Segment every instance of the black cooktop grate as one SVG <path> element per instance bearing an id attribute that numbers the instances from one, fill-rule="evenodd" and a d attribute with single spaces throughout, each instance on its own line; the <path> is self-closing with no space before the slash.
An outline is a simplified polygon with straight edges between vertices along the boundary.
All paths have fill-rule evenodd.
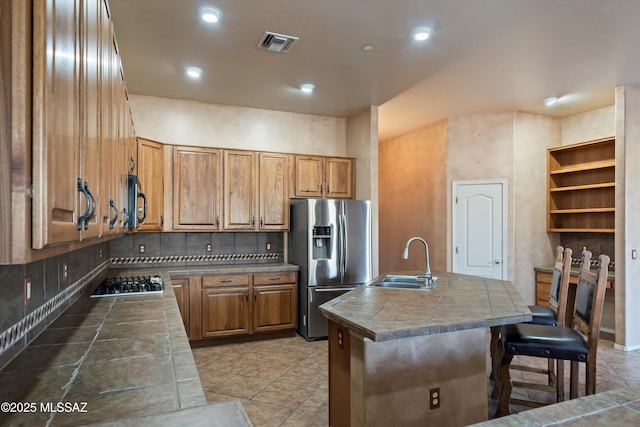
<path id="1" fill-rule="evenodd" d="M 145 293 L 161 293 L 164 289 L 161 276 L 135 276 L 130 277 L 114 277 L 105 279 L 94 291 L 90 297 L 99 297 L 120 296 L 135 295 Z"/>

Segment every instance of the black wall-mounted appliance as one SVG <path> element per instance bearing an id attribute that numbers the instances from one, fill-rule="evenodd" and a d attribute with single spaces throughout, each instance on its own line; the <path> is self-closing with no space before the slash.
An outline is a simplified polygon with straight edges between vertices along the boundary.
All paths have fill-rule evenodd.
<path id="1" fill-rule="evenodd" d="M 138 179 L 137 175 L 128 174 L 128 220 L 127 225 L 129 229 L 134 229 L 146 219 L 147 205 L 146 197 L 143 192 L 139 191 Z M 138 200 L 142 198 L 142 206 L 138 205 Z"/>

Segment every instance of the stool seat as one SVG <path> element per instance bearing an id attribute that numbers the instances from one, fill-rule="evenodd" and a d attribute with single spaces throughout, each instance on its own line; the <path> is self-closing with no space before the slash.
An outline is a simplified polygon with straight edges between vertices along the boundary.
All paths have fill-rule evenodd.
<path id="1" fill-rule="evenodd" d="M 556 313 L 551 307 L 547 306 L 540 306 L 537 305 L 533 306 L 528 306 L 528 307 L 532 314 L 532 320 L 527 323 L 539 325 L 543 325 L 556 326 L 557 324 Z"/>
<path id="2" fill-rule="evenodd" d="M 583 336 L 573 328 L 543 325 L 524 324 L 503 325 L 501 332 L 505 353 L 513 355 L 522 355 L 546 358 L 585 362 L 589 352 L 587 342 Z"/>

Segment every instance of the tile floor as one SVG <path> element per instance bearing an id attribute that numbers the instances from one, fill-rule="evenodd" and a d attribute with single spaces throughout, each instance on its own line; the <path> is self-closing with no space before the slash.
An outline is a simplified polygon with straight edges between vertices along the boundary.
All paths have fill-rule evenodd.
<path id="1" fill-rule="evenodd" d="M 207 400 L 211 403 L 234 399 L 240 400 L 255 426 L 259 427 L 294 426 L 328 426 L 328 374 L 327 341 L 308 342 L 299 336 L 260 341 L 217 345 L 193 348 L 193 353 Z M 640 351 L 625 352 L 614 348 L 612 341 L 600 340 L 598 352 L 597 392 L 640 383 Z M 514 389 L 513 396 L 552 403 L 554 396 L 550 393 Z M 547 361 L 532 358 L 523 358 L 518 363 L 545 366 Z M 580 368 L 580 395 L 584 395 L 584 367 Z M 489 399 L 489 417 L 493 416 L 496 401 Z M 512 411 L 516 413 L 530 408 L 513 406 Z M 568 365 L 565 369 L 568 396 Z M 514 375 L 526 375 L 517 371 Z M 491 363 L 487 360 L 488 369 Z"/>

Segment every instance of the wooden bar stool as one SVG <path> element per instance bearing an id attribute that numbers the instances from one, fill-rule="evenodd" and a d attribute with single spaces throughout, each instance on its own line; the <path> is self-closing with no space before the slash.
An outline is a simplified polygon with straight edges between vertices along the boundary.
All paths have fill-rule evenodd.
<path id="1" fill-rule="evenodd" d="M 571 264 L 572 249 L 556 246 L 556 258 L 553 269 L 549 302 L 549 306 L 528 306 L 533 316 L 532 320 L 528 323 L 554 326 L 558 325 L 563 326 L 566 312 Z M 548 390 L 550 386 L 557 390 L 557 401 L 564 401 L 563 365 L 562 361 L 557 361 L 557 370 L 554 366 L 554 361 L 549 359 L 547 370 L 519 365 L 511 365 L 512 369 L 539 373 L 547 375 L 548 383 L 544 389 Z M 497 350 L 500 340 L 500 327 L 493 327 L 491 331 L 490 356 L 491 354 L 493 387 L 492 398 L 498 398 L 498 369 L 500 361 Z M 540 389 L 538 384 L 519 382 L 513 386 L 528 388 Z M 526 406 L 541 406 L 535 402 L 521 401 L 515 402 Z"/>
<path id="2" fill-rule="evenodd" d="M 598 273 L 581 268 L 578 283 L 574 313 L 571 327 L 525 324 L 506 325 L 501 327 L 500 337 L 501 345 L 497 349 L 500 354 L 499 379 L 499 400 L 496 416 L 510 415 L 510 405 L 512 386 L 510 375 L 510 366 L 514 355 L 521 355 L 571 361 L 570 378 L 570 399 L 578 397 L 578 362 L 586 363 L 586 395 L 594 394 L 596 387 L 596 362 L 599 330 L 605 295 L 608 267 L 610 261 L 608 255 L 600 255 L 600 269 Z M 590 252 L 584 251 L 583 265 L 589 263 L 591 256 Z"/>

